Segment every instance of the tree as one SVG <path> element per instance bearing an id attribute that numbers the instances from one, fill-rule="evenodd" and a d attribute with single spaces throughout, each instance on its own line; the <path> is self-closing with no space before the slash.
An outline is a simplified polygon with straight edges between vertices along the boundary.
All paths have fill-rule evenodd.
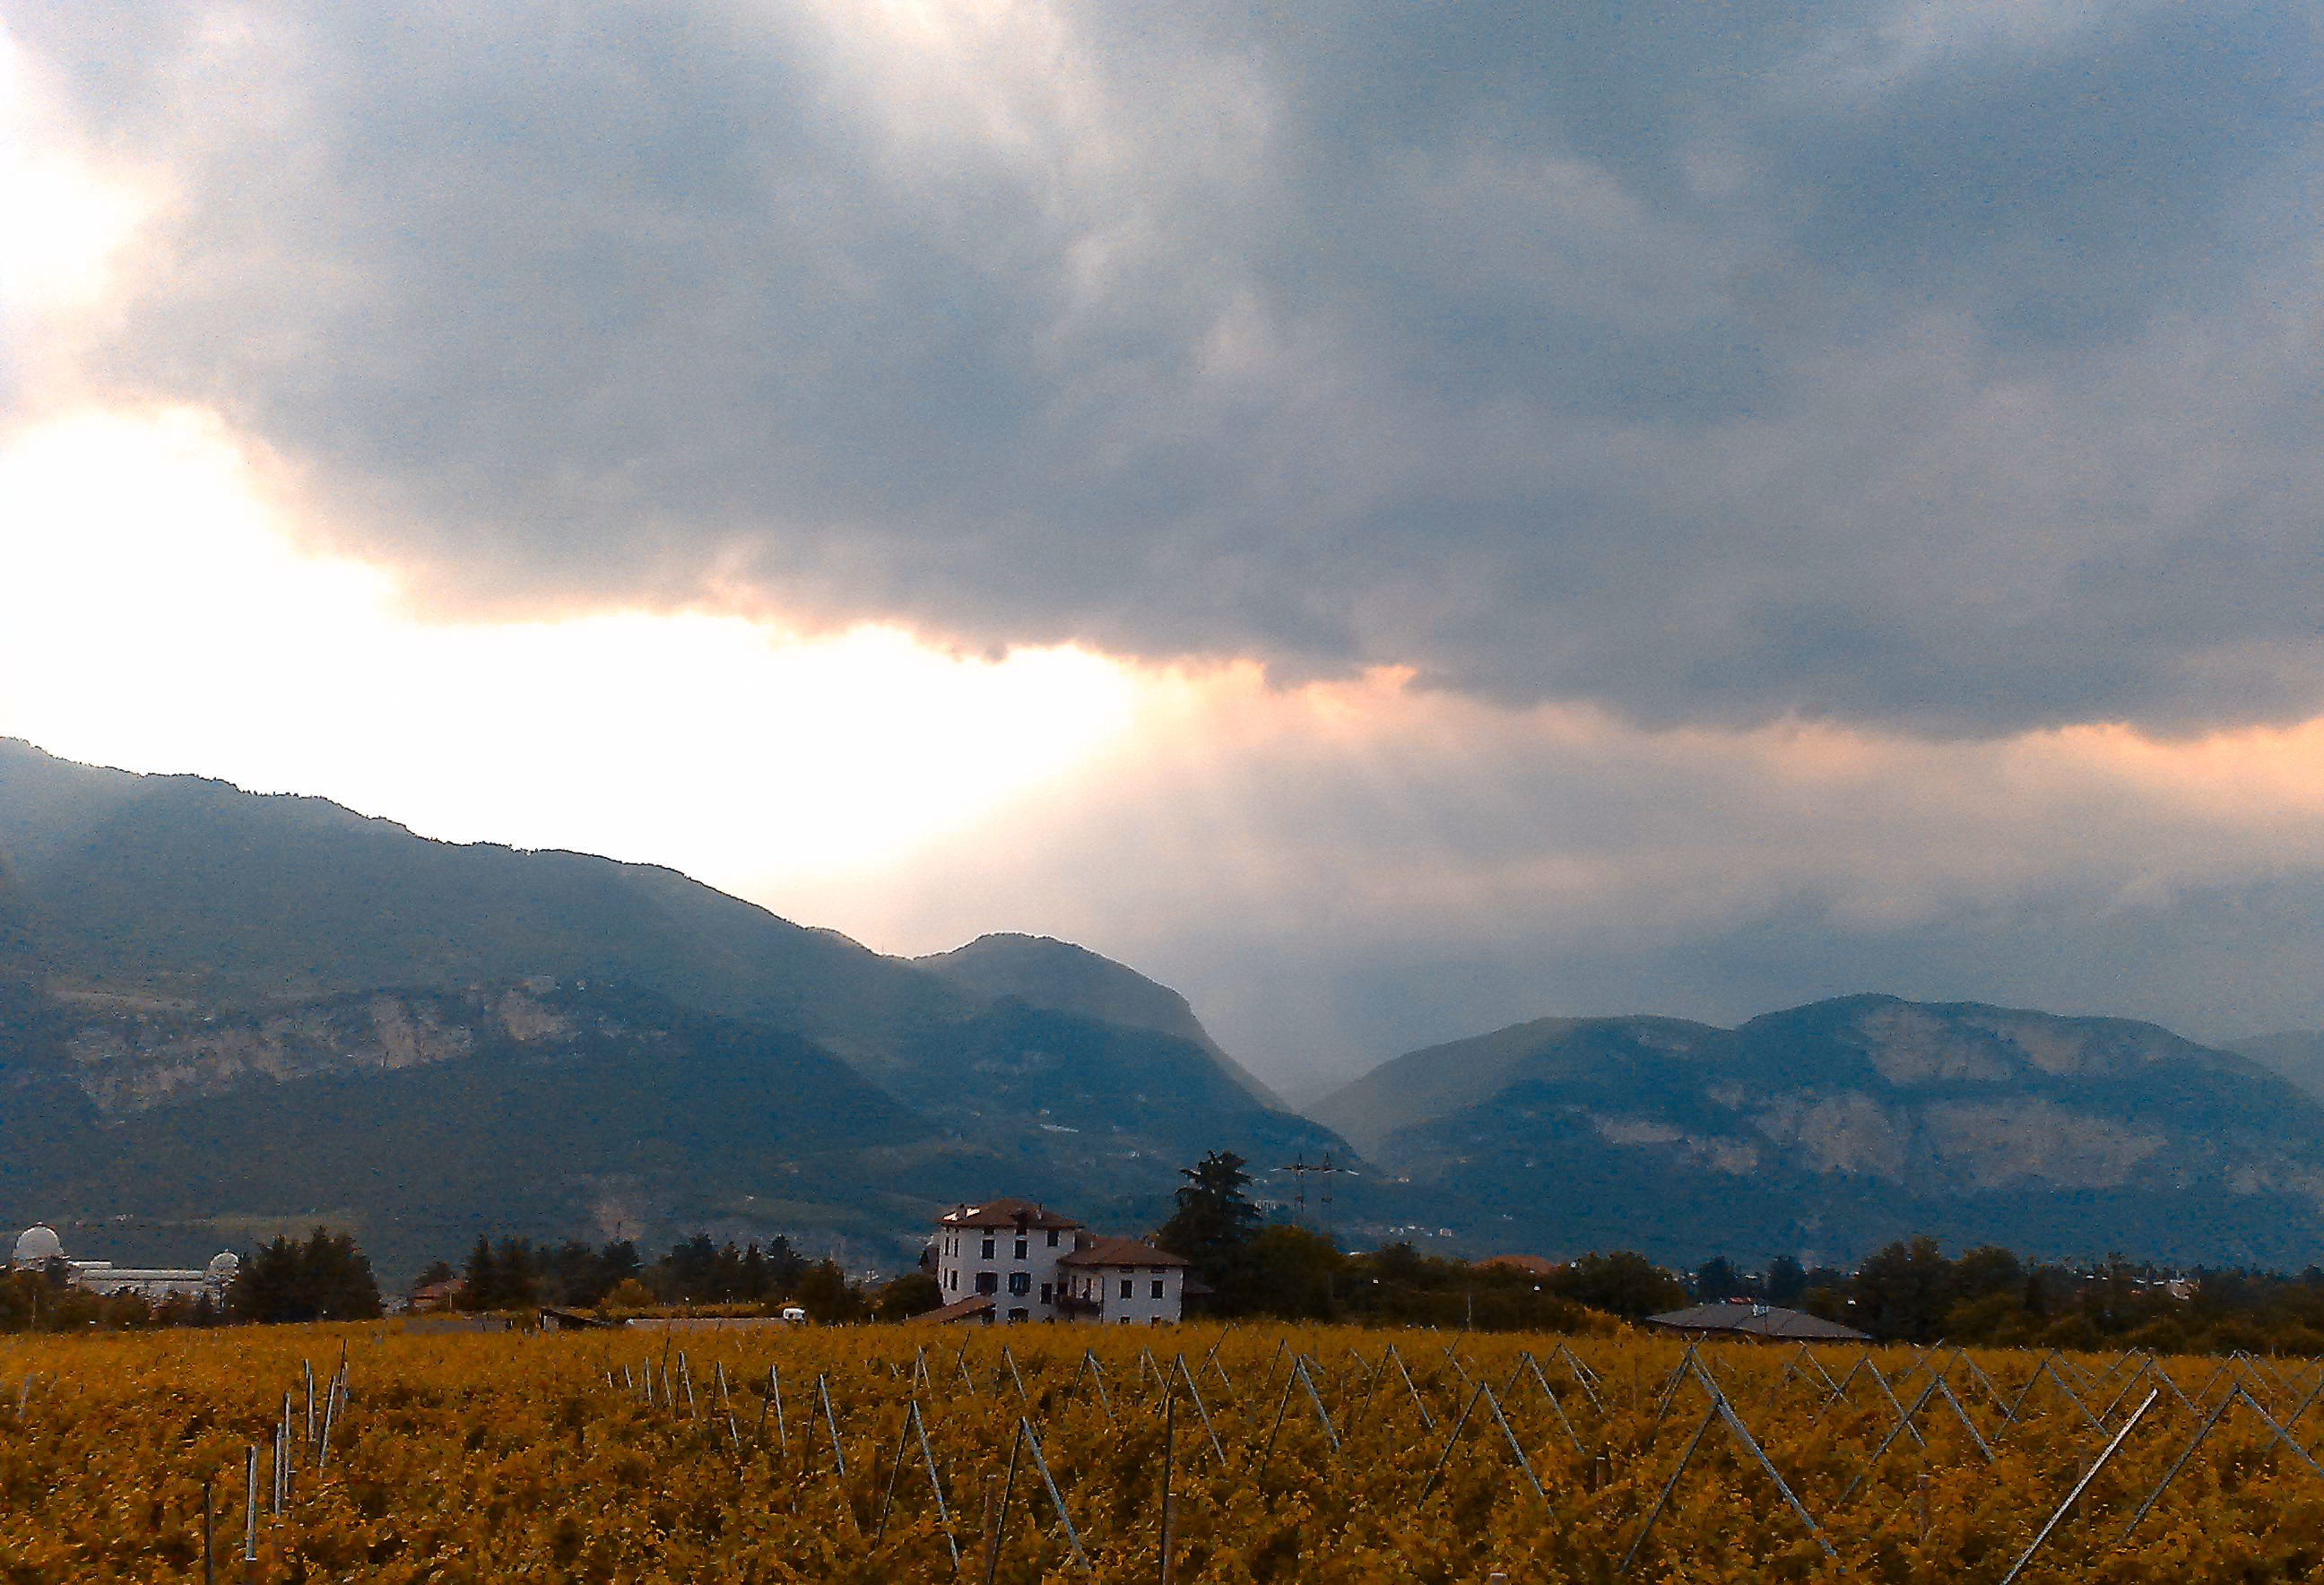
<path id="1" fill-rule="evenodd" d="M 656 1301 L 655 1294 L 637 1276 L 632 1276 L 622 1279 L 603 1295 L 599 1302 L 601 1307 L 613 1310 L 641 1310 L 652 1306 Z"/>
<path id="2" fill-rule="evenodd" d="M 499 1270 L 487 1236 L 480 1232 L 463 1269 L 463 1287 L 458 1297 L 460 1309 L 483 1312 L 496 1307 L 500 1290 Z"/>
<path id="3" fill-rule="evenodd" d="M 1348 1317 L 1370 1322 L 1456 1328 L 1576 1332 L 1591 1330 L 1591 1319 L 1579 1305 L 1550 1290 L 1547 1274 L 1523 1266 L 1502 1263 L 1476 1264 L 1421 1254 L 1409 1243 L 1397 1241 L 1368 1254 L 1348 1258 L 1336 1282 L 1339 1310 Z"/>
<path id="4" fill-rule="evenodd" d="M 598 1254 L 580 1239 L 568 1239 L 547 1255 L 542 1295 L 548 1301 L 569 1306 L 587 1306 L 595 1304 L 601 1291 L 597 1285 Z"/>
<path id="5" fill-rule="evenodd" d="M 767 1246 L 763 1255 L 766 1269 L 767 1295 L 770 1301 L 796 1290 L 810 1264 L 793 1249 L 786 1236 L 778 1235 Z"/>
<path id="6" fill-rule="evenodd" d="M 849 1286 L 843 1272 L 835 1263 L 827 1259 L 810 1267 L 800 1281 L 795 1295 L 798 1303 L 817 1322 L 834 1322 L 862 1319 L 869 1309 L 862 1295 Z"/>
<path id="7" fill-rule="evenodd" d="M 495 1259 L 499 1286 L 493 1308 L 520 1309 L 539 1304 L 546 1261 L 544 1252 L 537 1250 L 530 1239 L 503 1239 L 498 1247 Z"/>
<path id="8" fill-rule="evenodd" d="M 945 1296 L 932 1274 L 917 1270 L 892 1280 L 881 1288 L 872 1303 L 873 1319 L 885 1322 L 899 1321 L 941 1307 Z"/>
<path id="9" fill-rule="evenodd" d="M 1187 1259 L 1207 1274 L 1221 1269 L 1250 1239 L 1261 1214 L 1244 1192 L 1253 1179 L 1243 1169 L 1247 1162 L 1231 1150 L 1209 1152 L 1196 1166 L 1179 1170 L 1188 1183 L 1176 1191 L 1177 1209 L 1155 1234 L 1156 1246 Z"/>
<path id="10" fill-rule="evenodd" d="M 1344 1259 L 1333 1242 L 1323 1235 L 1291 1225 L 1278 1224 L 1263 1228 L 1245 1244 L 1236 1263 L 1241 1306 L 1287 1318 L 1325 1321 L 1334 1318 Z"/>
<path id="11" fill-rule="evenodd" d="M 1768 1303 L 1777 1305 L 1795 1306 L 1808 1287 L 1808 1275 L 1797 1258 L 1785 1254 L 1772 1257 L 1766 1276 L 1766 1293 Z"/>
<path id="12" fill-rule="evenodd" d="M 1953 1280 L 1959 1297 L 1970 1300 L 2005 1292 L 2015 1297 L 2022 1297 L 2025 1276 L 2024 1267 L 2017 1257 L 2006 1249 L 1988 1245 L 1971 1249 L 1953 1264 Z"/>
<path id="13" fill-rule="evenodd" d="M 682 1303 L 709 1303 L 724 1296 L 719 1273 L 720 1251 L 707 1232 L 702 1230 L 673 1245 L 658 1264 L 656 1285 L 667 1298 Z"/>
<path id="14" fill-rule="evenodd" d="M 383 1309 L 373 1269 L 349 1233 L 331 1234 L 318 1225 L 303 1245 L 281 1235 L 244 1262 L 227 1294 L 227 1306 L 237 1317 L 253 1322 L 273 1322 L 374 1318 Z"/>
<path id="15" fill-rule="evenodd" d="M 1694 1278 L 1694 1295 L 1699 1301 L 1706 1303 L 1719 1302 L 1730 1298 L 1749 1296 L 1749 1285 L 1741 1273 L 1722 1255 L 1704 1262 L 1697 1270 Z"/>
<path id="16" fill-rule="evenodd" d="M 1608 1253 L 1591 1252 L 1563 1266 L 1545 1285 L 1561 1296 L 1591 1308 L 1632 1320 L 1684 1306 L 1686 1292 L 1675 1277 L 1631 1250 Z"/>
<path id="17" fill-rule="evenodd" d="M 1934 1239 L 1924 1235 L 1890 1245 L 1864 1260 L 1853 1282 L 1856 1325 L 1884 1340 L 1931 1341 L 1941 1336 L 1956 1293 L 1956 1270 Z"/>
<path id="18" fill-rule="evenodd" d="M 633 1240 L 616 1239 L 606 1242 L 598 1252 L 592 1278 L 592 1302 L 599 1302 L 626 1283 L 637 1283 L 641 1286 L 642 1262 Z"/>

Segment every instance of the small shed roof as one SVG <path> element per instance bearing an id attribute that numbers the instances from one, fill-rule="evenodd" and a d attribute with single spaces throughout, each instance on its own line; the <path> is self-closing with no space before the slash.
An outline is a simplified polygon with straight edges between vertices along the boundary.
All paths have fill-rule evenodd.
<path id="1" fill-rule="evenodd" d="M 909 1318 L 915 1323 L 942 1323 L 971 1320 L 991 1311 L 995 1307 L 991 1295 L 975 1295 Z"/>
<path id="2" fill-rule="evenodd" d="M 1646 1323 L 1662 1331 L 1703 1336 L 1730 1335 L 1768 1340 L 1850 1341 L 1870 1341 L 1868 1333 L 1795 1310 L 1761 1304 L 1723 1302 L 1706 1304 L 1648 1317 Z"/>

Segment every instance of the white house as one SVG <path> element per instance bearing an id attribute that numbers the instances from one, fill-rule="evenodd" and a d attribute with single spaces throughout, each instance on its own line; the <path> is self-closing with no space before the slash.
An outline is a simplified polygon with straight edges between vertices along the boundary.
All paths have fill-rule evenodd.
<path id="1" fill-rule="evenodd" d="M 927 1319 L 990 1322 L 1071 1320 L 1130 1323 L 1176 1322 L 1182 1313 L 1186 1263 L 1180 1258 L 1132 1239 L 1093 1234 L 1076 1220 L 1033 1203 L 1010 1197 L 972 1206 L 964 1204 L 936 1219 L 938 1230 L 933 1242 L 936 1274 L 946 1304 Z"/>
<path id="2" fill-rule="evenodd" d="M 11 1265 L 16 1270 L 42 1269 L 60 1259 L 69 1269 L 67 1279 L 71 1286 L 102 1295 L 133 1293 L 154 1302 L 177 1295 L 219 1299 L 239 1272 L 239 1258 L 231 1252 L 219 1252 L 202 1268 L 148 1268 L 115 1267 L 111 1262 L 71 1259 L 64 1255 L 60 1236 L 46 1225 L 36 1225 L 22 1233 L 14 1244 Z"/>
<path id="3" fill-rule="evenodd" d="M 1175 1322 L 1181 1317 L 1187 1263 L 1180 1257 L 1127 1238 L 1100 1236 L 1091 1238 L 1058 1261 L 1059 1276 L 1065 1291 L 1062 1307 L 1077 1319 L 1112 1324 L 1148 1324 Z"/>

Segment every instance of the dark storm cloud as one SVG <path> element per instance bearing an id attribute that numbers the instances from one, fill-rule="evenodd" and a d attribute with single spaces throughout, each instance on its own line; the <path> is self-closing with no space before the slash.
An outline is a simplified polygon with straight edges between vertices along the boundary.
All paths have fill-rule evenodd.
<path id="1" fill-rule="evenodd" d="M 1824 714 L 1946 733 L 2115 718 L 2165 727 L 2306 714 L 2324 705 L 2316 624 L 2319 475 L 2312 351 L 2316 36 L 2285 6 L 1437 5 L 1214 9 L 1127 4 L 964 14 L 826 5 L 232 6 L 27 0 L 9 26 L 64 87 L 99 146 L 178 189 L 130 258 L 125 310 L 89 362 L 115 388 L 210 402 L 300 465 L 340 530 L 419 571 L 446 604 L 726 602 L 819 622 L 890 617 L 975 647 L 1077 640 L 1121 654 L 1259 656 L 1287 676 L 1402 663 L 1434 683 L 1504 699 L 1590 698 L 1650 723 Z"/>

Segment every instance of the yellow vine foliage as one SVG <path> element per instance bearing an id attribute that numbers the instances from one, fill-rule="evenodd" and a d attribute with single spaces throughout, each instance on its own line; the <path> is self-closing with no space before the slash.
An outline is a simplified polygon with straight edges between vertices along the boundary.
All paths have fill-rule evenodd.
<path id="1" fill-rule="evenodd" d="M 1174 1578 L 1189 1585 L 1480 1585 L 1497 1571 L 1517 1582 L 2001 1581 L 2094 1466 L 2084 1491 L 2018 1573 L 2024 1581 L 2296 1580 L 2324 1572 L 2323 1363 L 1704 1344 L 1636 1335 L 1574 1339 L 1323 1328 L 886 1327 L 409 1334 L 393 1323 L 18 1339 L 0 1351 L 0 1582 L 183 1581 L 203 1578 L 207 1488 L 210 1562 L 218 1580 L 618 1583 L 980 1580 L 1009 1582 L 1159 1580 L 1166 1478 L 1175 1496 Z M 244 1492 L 256 1448 L 256 1525 Z"/>

